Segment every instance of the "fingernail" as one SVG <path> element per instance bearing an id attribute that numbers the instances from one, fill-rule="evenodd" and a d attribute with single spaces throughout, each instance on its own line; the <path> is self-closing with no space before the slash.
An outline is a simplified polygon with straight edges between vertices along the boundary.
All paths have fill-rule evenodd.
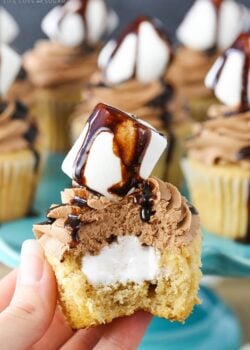
<path id="1" fill-rule="evenodd" d="M 25 285 L 29 284 L 33 284 L 40 281 L 42 277 L 43 273 L 44 265 L 44 254 L 42 248 L 38 242 L 34 240 L 28 240 L 23 243 L 21 252 L 20 277 L 20 283 Z"/>

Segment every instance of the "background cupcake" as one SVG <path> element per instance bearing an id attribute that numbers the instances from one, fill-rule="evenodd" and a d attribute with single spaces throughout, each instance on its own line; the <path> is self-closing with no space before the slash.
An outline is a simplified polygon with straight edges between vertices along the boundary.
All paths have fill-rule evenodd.
<path id="1" fill-rule="evenodd" d="M 67 128 L 68 126 L 68 118 L 73 108 L 81 99 L 80 92 L 83 83 L 86 83 L 96 67 L 96 57 L 102 36 L 110 29 L 114 22 L 114 14 L 110 12 L 103 0 L 91 0 L 87 1 L 74 0 L 70 0 L 62 6 L 57 6 L 51 10 L 42 22 L 42 29 L 48 35 L 51 40 L 44 40 L 38 41 L 33 50 L 27 52 L 24 57 L 24 67 L 27 71 L 30 81 L 36 88 L 36 115 L 38 115 L 41 126 L 48 138 L 48 148 L 52 151 L 64 151 L 68 149 L 69 143 Z"/>
<path id="2" fill-rule="evenodd" d="M 242 5 L 234 1 L 222 0 L 196 0 L 177 30 L 177 38 L 181 44 L 176 53 L 176 59 L 167 74 L 167 78 L 174 83 L 179 94 L 185 98 L 192 115 L 196 120 L 204 120 L 206 116 L 207 108 L 216 101 L 212 93 L 204 85 L 204 79 L 209 69 L 221 51 L 229 47 L 240 33 L 242 31 L 250 28 L 250 15 L 249 10 Z"/>
<path id="3" fill-rule="evenodd" d="M 36 125 L 30 116 L 26 107 L 19 102 L 8 102 L 2 98 L 0 101 L 0 193 L 0 222 L 19 218 L 27 214 L 31 208 L 33 198 L 42 166 L 42 156 L 41 141 L 38 130 Z M 20 68 L 21 62 L 20 56 L 9 47 L 5 45 L 1 45 L 1 95 L 5 95 L 13 81 Z"/>
<path id="4" fill-rule="evenodd" d="M 98 102 L 103 101 L 108 104 L 118 106 L 121 110 L 126 110 L 135 115 L 150 123 L 158 130 L 168 135 L 169 144 L 169 154 L 164 154 L 155 171 L 158 177 L 165 179 L 173 175 L 171 179 L 175 184 L 179 184 L 179 170 L 173 162 L 177 158 L 174 152 L 179 152 L 178 149 L 177 141 L 174 136 L 173 124 L 173 119 L 170 112 L 179 108 L 177 117 L 185 119 L 181 108 L 181 104 L 174 97 L 174 92 L 172 88 L 169 84 L 164 83 L 162 78 L 172 59 L 172 47 L 161 23 L 157 20 L 142 16 L 131 23 L 116 40 L 112 40 L 104 47 L 99 56 L 98 62 L 100 70 L 95 73 L 91 78 L 90 83 L 85 89 L 83 93 L 83 98 L 84 102 L 76 109 L 74 118 L 72 122 L 72 137 L 74 141 L 78 137 L 87 116 Z M 175 147 L 172 147 L 175 139 Z M 172 160 L 171 164 L 167 161 Z"/>
<path id="5" fill-rule="evenodd" d="M 250 213 L 249 209 L 250 191 L 250 86 L 249 82 L 250 54 L 250 34 L 241 34 L 230 49 L 226 51 L 216 62 L 206 78 L 206 85 L 214 89 L 216 96 L 226 105 L 215 105 L 210 108 L 208 114 L 210 119 L 204 122 L 193 137 L 187 143 L 188 158 L 182 163 L 187 179 L 192 199 L 200 213 L 202 225 L 210 231 L 223 236 L 244 241 L 249 240 L 250 236 Z"/>

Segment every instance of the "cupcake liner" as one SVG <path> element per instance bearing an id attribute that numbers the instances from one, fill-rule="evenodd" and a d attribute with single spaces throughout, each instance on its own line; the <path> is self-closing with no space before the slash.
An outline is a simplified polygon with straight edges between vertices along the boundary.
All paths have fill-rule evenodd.
<path id="1" fill-rule="evenodd" d="M 70 116 L 74 108 L 81 100 L 81 90 L 82 86 L 67 86 L 54 89 L 41 89 L 36 92 L 36 105 L 33 111 L 43 134 L 46 139 L 46 146 L 49 151 L 54 152 L 64 152 L 68 150 L 70 146 L 69 123 Z"/>
<path id="2" fill-rule="evenodd" d="M 190 191 L 192 202 L 199 211 L 202 225 L 209 231 L 213 233 L 234 239 L 245 239 L 248 233 L 248 224 L 249 218 L 248 207 L 248 203 L 250 195 L 250 174 L 249 170 L 240 167 L 236 165 L 220 165 L 206 166 L 197 161 L 186 159 L 182 160 L 182 168 Z"/>
<path id="3" fill-rule="evenodd" d="M 43 163 L 43 159 L 41 159 L 38 169 L 35 169 L 35 160 L 34 156 L 30 150 L 25 150 L 16 152 L 0 154 L 0 222 L 17 219 L 26 215 L 30 211 L 35 192 L 40 175 Z"/>

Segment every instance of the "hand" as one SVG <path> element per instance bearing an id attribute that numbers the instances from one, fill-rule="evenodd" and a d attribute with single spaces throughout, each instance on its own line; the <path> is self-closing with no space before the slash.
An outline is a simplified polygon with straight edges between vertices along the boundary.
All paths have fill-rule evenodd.
<path id="1" fill-rule="evenodd" d="M 14 270 L 8 275 L 0 281 L 0 346 L 1 350 L 6 350 L 13 349 L 17 350 L 38 349 L 55 350 L 59 349 L 66 350 L 87 350 L 91 349 L 102 350 L 129 350 L 136 349 L 151 319 L 150 315 L 144 312 L 139 312 L 129 317 L 117 319 L 110 324 L 100 326 L 86 330 L 72 331 L 66 323 L 60 310 L 57 306 L 57 289 L 54 275 L 49 265 L 44 257 L 43 251 L 38 242 L 31 240 L 23 243 L 21 258 L 21 262 L 19 270 Z"/>

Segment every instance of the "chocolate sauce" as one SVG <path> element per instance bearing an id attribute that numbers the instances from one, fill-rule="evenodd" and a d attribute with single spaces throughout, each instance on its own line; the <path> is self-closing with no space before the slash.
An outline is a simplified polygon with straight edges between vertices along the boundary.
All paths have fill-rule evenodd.
<path id="1" fill-rule="evenodd" d="M 107 68 L 110 62 L 115 55 L 122 44 L 127 35 L 132 34 L 138 35 L 140 25 L 144 22 L 150 22 L 153 26 L 159 36 L 165 43 L 170 52 L 170 60 L 172 60 L 173 54 L 172 45 L 170 39 L 169 39 L 165 29 L 160 21 L 156 19 L 151 18 L 147 16 L 138 16 L 133 22 L 129 24 L 116 40 L 116 45 L 107 63 L 106 68 Z M 135 61 L 134 68 L 134 69 L 132 77 L 136 77 L 136 63 Z M 139 43 L 137 39 L 137 43 L 136 52 L 138 52 L 138 47 Z"/>
<path id="2" fill-rule="evenodd" d="M 77 215 L 69 214 L 64 224 L 65 227 L 71 230 L 71 236 L 74 243 L 78 243 L 80 242 L 78 234 L 78 231 L 80 227 L 81 223 L 80 217 Z"/>
<path id="3" fill-rule="evenodd" d="M 139 191 L 137 191 L 133 194 L 134 198 L 134 203 L 136 204 L 140 204 L 141 206 L 140 213 L 140 217 L 143 222 L 149 222 L 151 216 L 155 214 L 155 210 L 153 210 L 154 203 L 155 199 L 156 199 L 154 194 L 153 193 L 153 186 L 151 182 L 146 180 L 139 187 Z"/>
<path id="4" fill-rule="evenodd" d="M 85 207 L 87 204 L 87 200 L 82 198 L 78 196 L 76 196 L 71 200 L 71 204 L 77 206 L 81 208 Z"/>
<path id="5" fill-rule="evenodd" d="M 16 80 L 21 81 L 23 81 L 27 79 L 27 73 L 25 69 L 23 68 L 25 67 L 21 67 L 21 69 L 20 69 L 18 74 L 16 78 Z"/>
<path id="6" fill-rule="evenodd" d="M 122 196 L 126 195 L 131 188 L 135 187 L 138 183 L 142 182 L 142 178 L 140 176 L 140 166 L 143 159 L 151 138 L 151 130 L 147 127 L 137 121 L 137 119 L 115 108 L 100 103 L 96 107 L 93 112 L 88 121 L 89 127 L 85 138 L 75 160 L 74 166 L 75 170 L 74 179 L 79 185 L 87 187 L 84 172 L 89 152 L 92 145 L 98 135 L 103 131 L 112 133 L 114 135 L 113 142 L 113 151 L 120 160 L 121 168 L 122 180 L 108 189 L 110 193 Z M 135 132 L 132 134 L 127 134 L 128 138 L 121 135 L 126 127 L 128 122 L 130 122 Z M 129 141 L 130 147 L 126 146 Z"/>
<path id="7" fill-rule="evenodd" d="M 29 128 L 25 134 L 23 136 L 28 142 L 30 146 L 29 147 L 34 156 L 35 160 L 34 169 L 35 173 L 38 170 L 40 162 L 40 154 L 35 148 L 33 145 L 38 135 L 38 129 L 36 124 L 35 123 L 31 123 Z"/>
<path id="8" fill-rule="evenodd" d="M 28 109 L 24 104 L 19 101 L 15 101 L 15 108 L 14 112 L 11 117 L 13 119 L 18 119 L 25 120 L 27 118 L 28 114 Z"/>
<path id="9" fill-rule="evenodd" d="M 2 101 L 0 103 L 0 113 L 3 113 L 7 107 L 7 103 Z"/>
<path id="10" fill-rule="evenodd" d="M 188 202 L 187 204 L 190 211 L 192 215 L 198 215 L 199 214 L 197 210 L 192 204 Z"/>
<path id="11" fill-rule="evenodd" d="M 46 218 L 48 219 L 42 222 L 37 224 L 38 225 L 50 225 L 54 223 L 56 219 L 52 218 Z"/>
<path id="12" fill-rule="evenodd" d="M 170 101 L 174 94 L 174 90 L 172 86 L 172 85 L 162 82 L 164 87 L 164 91 L 153 99 L 147 103 L 148 106 L 157 108 L 158 107 L 165 107 L 168 102 Z"/>
<path id="13" fill-rule="evenodd" d="M 112 234 L 112 235 L 107 238 L 106 241 L 108 244 L 113 244 L 111 243 L 117 242 L 117 236 L 116 236 Z"/>
<path id="14" fill-rule="evenodd" d="M 241 160 L 248 159 L 250 160 L 250 146 L 247 146 L 243 148 L 238 151 L 236 156 L 237 160 Z"/>

